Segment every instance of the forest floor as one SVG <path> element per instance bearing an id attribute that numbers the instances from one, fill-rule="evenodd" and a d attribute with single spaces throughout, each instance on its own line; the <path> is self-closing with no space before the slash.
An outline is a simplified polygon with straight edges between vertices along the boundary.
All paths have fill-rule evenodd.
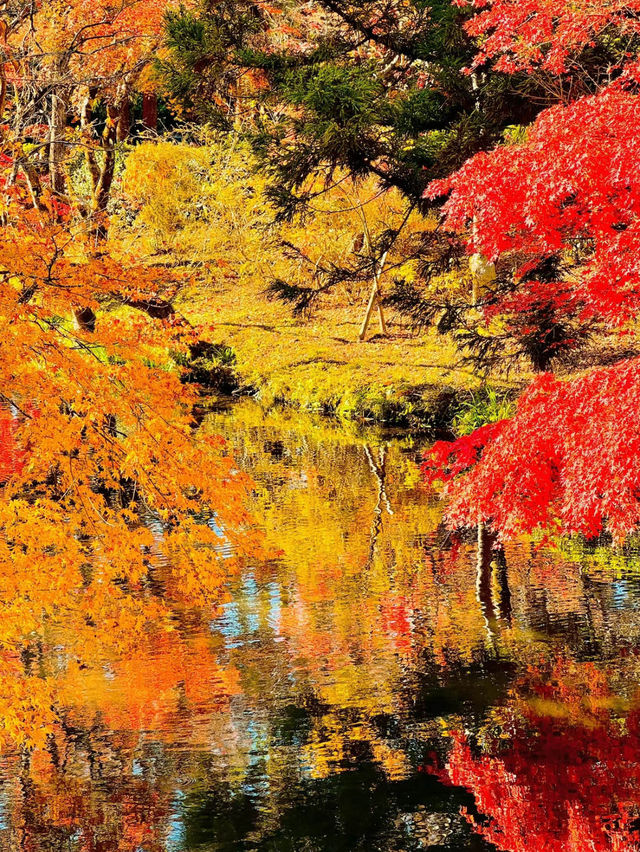
<path id="1" fill-rule="evenodd" d="M 360 418 L 393 423 L 436 425 L 450 419 L 450 410 L 457 400 L 468 397 L 484 383 L 485 378 L 463 363 L 451 337 L 434 333 L 415 335 L 394 316 L 388 316 L 388 336 L 380 335 L 377 313 L 373 318 L 365 341 L 359 342 L 358 335 L 364 309 L 361 302 L 325 304 L 309 318 L 295 318 L 289 307 L 268 298 L 240 280 L 227 287 L 219 283 L 212 287 L 186 293 L 177 307 L 188 319 L 213 323 L 216 343 L 232 348 L 235 359 L 234 367 L 242 386 L 250 388 L 265 406 L 278 403 L 335 414 L 346 419 Z M 490 377 L 492 387 L 515 393 L 529 376 L 519 373 L 511 376 Z"/>
<path id="2" fill-rule="evenodd" d="M 311 316 L 295 317 L 289 305 L 267 299 L 265 288 L 276 279 L 308 287 L 314 278 L 308 263 L 348 268 L 353 263 L 354 239 L 361 231 L 360 215 L 341 197 L 302 222 L 274 224 L 273 210 L 265 198 L 264 180 L 250 166 L 248 151 L 241 143 L 231 149 L 227 142 L 199 146 L 171 143 L 138 145 L 128 154 L 122 180 L 123 203 L 109 231 L 135 254 L 154 264 L 185 268 L 188 282 L 174 303 L 179 312 L 194 323 L 214 326 L 206 335 L 220 350 L 203 356 L 193 366 L 192 379 L 221 392 L 233 389 L 251 393 L 266 407 L 276 403 L 333 414 L 346 419 L 414 426 L 449 426 L 460 409 L 482 407 L 482 395 L 473 392 L 487 385 L 500 410 L 503 395 L 514 397 L 534 376 L 524 359 L 508 373 L 486 373 L 465 362 L 452 337 L 431 332 L 415 335 L 400 317 L 389 315 L 387 336 L 381 336 L 375 313 L 365 342 L 357 340 L 369 289 L 366 282 L 343 284 L 341 291 L 325 296 Z M 627 338 L 609 334 L 552 367 L 566 377 L 635 354 Z M 390 193 L 380 197 L 375 184 L 362 188 L 363 197 L 372 197 L 369 218 L 378 230 L 391 227 L 403 210 L 401 200 Z M 408 282 L 421 274 L 414 263 L 402 263 L 398 268 Z M 418 233 L 434 224 L 419 217 L 414 225 Z M 446 286 L 468 286 L 470 282 L 449 282 Z"/>

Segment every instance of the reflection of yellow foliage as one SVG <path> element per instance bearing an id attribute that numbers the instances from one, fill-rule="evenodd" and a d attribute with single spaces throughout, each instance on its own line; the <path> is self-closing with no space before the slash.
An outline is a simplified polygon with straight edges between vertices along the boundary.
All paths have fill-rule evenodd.
<path id="1" fill-rule="evenodd" d="M 426 563 L 420 544 L 440 523 L 441 507 L 420 490 L 418 466 L 402 452 L 407 442 L 386 442 L 381 434 L 367 430 L 349 435 L 328 420 L 317 420 L 291 411 L 273 412 L 264 419 L 259 407 L 251 403 L 235 405 L 227 428 L 224 418 L 212 418 L 209 429 L 228 431 L 235 456 L 256 482 L 254 513 L 265 525 L 266 537 L 280 547 L 278 580 L 288 589 L 289 604 L 281 613 L 279 626 L 301 666 L 313 672 L 313 680 L 322 700 L 331 706 L 359 709 L 375 706 L 378 712 L 394 712 L 397 700 L 396 688 L 408 665 L 415 665 L 422 646 L 417 637 L 429 636 L 435 658 L 445 665 L 454 653 L 463 661 L 471 661 L 477 641 L 486 642 L 484 621 L 476 598 L 474 560 L 464 549 L 439 580 L 442 565 Z M 371 468 L 371 459 L 379 465 L 377 476 Z M 380 473 L 385 477 L 381 494 Z"/>
<path id="2" fill-rule="evenodd" d="M 371 725 L 365 722 L 347 727 L 338 717 L 323 716 L 316 724 L 303 750 L 303 760 L 312 778 L 327 778 L 339 769 L 349 753 L 350 744 L 356 742 L 366 742 L 371 749 L 373 759 L 381 766 L 391 780 L 401 780 L 412 772 L 406 754 L 389 746 L 374 729 Z"/>
<path id="3" fill-rule="evenodd" d="M 522 670 L 549 655 L 549 641 L 530 628 L 532 610 L 538 612 L 535 595 L 544 589 L 546 610 L 556 619 L 587 605 L 579 571 L 556 555 L 543 552 L 526 540 L 509 543 L 506 556 L 513 611 L 511 625 L 505 615 L 489 615 L 478 597 L 476 545 L 462 545 L 456 550 L 438 546 L 435 534 L 442 508 L 416 485 L 413 469 L 419 449 L 411 438 L 393 443 L 378 429 L 341 428 L 333 421 L 289 410 L 273 410 L 265 416 L 259 407 L 247 401 L 211 418 L 204 428 L 227 433 L 236 457 L 257 483 L 253 510 L 265 526 L 266 536 L 281 548 L 280 558 L 256 570 L 257 598 L 243 604 L 260 625 L 261 634 L 278 638 L 265 659 L 251 642 L 234 649 L 232 659 L 240 670 L 245 702 L 262 708 L 263 694 L 284 695 L 301 707 L 309 707 L 300 747 L 302 772 L 323 779 L 368 756 L 397 780 L 416 770 L 398 738 L 385 733 L 378 717 L 391 717 L 401 730 L 411 712 L 410 703 L 425 674 L 433 671 L 434 685 L 469 676 L 489 659 L 514 660 Z M 624 712 L 627 698 L 614 699 L 597 684 L 596 672 L 590 671 L 588 692 L 579 675 L 562 678 L 571 695 L 531 701 L 526 694 L 516 705 L 518 717 L 570 713 L 577 722 Z M 500 705 L 488 712 L 478 738 L 508 739 L 514 734 L 514 710 L 503 714 Z M 426 741 L 458 729 L 462 718 L 454 716 L 410 723 L 411 737 Z M 266 736 L 272 776 L 286 784 L 286 761 L 277 741 Z M 495 562 L 491 595 L 498 597 Z M 391 513 L 380 495 L 380 474 Z"/>

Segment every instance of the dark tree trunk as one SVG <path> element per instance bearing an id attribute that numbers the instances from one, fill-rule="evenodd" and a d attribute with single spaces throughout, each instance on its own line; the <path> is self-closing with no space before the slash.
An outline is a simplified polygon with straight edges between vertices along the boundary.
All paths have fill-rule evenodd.
<path id="1" fill-rule="evenodd" d="M 142 121 L 145 128 L 156 132 L 158 125 L 158 103 L 157 96 L 152 93 L 143 93 L 142 116 Z"/>

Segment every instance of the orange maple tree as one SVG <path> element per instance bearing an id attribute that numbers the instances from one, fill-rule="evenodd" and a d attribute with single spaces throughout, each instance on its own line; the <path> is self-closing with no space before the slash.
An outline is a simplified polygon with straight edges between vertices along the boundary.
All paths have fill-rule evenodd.
<path id="1" fill-rule="evenodd" d="M 43 188 L 87 217 L 99 218 L 102 230 L 114 177 L 117 143 L 127 138 L 131 124 L 131 100 L 136 92 L 153 97 L 156 86 L 150 70 L 163 38 L 163 19 L 168 7 L 167 0 L 124 0 L 115 4 L 99 0 L 75 0 L 68 2 L 19 2 L 4 4 L 0 13 L 0 119 L 6 159 L 11 166 L 4 182 L 9 187 L 22 180 L 29 188 L 33 205 L 43 209 Z M 73 155 L 84 154 L 90 187 L 74 185 L 69 168 Z"/>
<path id="2" fill-rule="evenodd" d="M 0 289 L 2 436 L 2 490 L 0 494 L 0 577 L 3 613 L 0 647 L 3 689 L 0 735 L 41 745 L 60 720 L 60 710 L 42 668 L 25 666 L 25 655 L 40 657 L 56 635 L 68 654 L 67 663 L 91 667 L 142 648 L 171 626 L 172 611 L 183 606 L 215 607 L 233 559 L 222 559 L 221 550 L 237 544 L 250 523 L 244 507 L 245 482 L 219 438 L 194 434 L 194 391 L 181 382 L 168 348 L 184 349 L 197 331 L 168 319 L 163 322 L 131 309 L 106 310 L 110 304 L 154 297 L 160 280 L 158 271 L 135 267 L 124 260 L 95 256 L 82 244 L 82 232 L 25 206 L 17 197 L 8 208 L 8 222 L 0 232 Z"/>
<path id="3" fill-rule="evenodd" d="M 220 667 L 211 653 L 195 652 L 186 638 L 172 638 L 185 610 L 215 611 L 238 555 L 255 547 L 244 504 L 246 485 L 220 437 L 196 435 L 195 391 L 181 381 L 180 367 L 202 332 L 176 317 L 170 301 L 181 281 L 173 271 L 143 266 L 108 238 L 106 210 L 115 170 L 115 147 L 126 118 L 125 107 L 133 87 L 143 85 L 143 75 L 159 42 L 166 3 L 154 0 L 116 4 L 75 0 L 71 3 L 11 3 L 0 9 L 0 186 L 3 192 L 0 229 L 0 604 L 3 613 L 0 634 L 0 748 L 18 744 L 28 756 L 40 748 L 60 750 L 70 725 L 93 727 L 92 712 L 120 727 L 172 713 L 183 691 L 198 700 L 198 683 L 214 702 L 236 690 L 234 678 Z M 92 677 L 103 683 L 108 671 L 125 685 L 119 698 L 109 689 L 95 706 L 82 705 L 79 686 Z M 142 705 L 131 674 L 151 664 L 156 665 L 155 700 Z M 82 149 L 89 194 L 74 191 L 72 173 Z M 91 106 L 100 101 L 106 114 L 99 125 L 91 116 Z"/>

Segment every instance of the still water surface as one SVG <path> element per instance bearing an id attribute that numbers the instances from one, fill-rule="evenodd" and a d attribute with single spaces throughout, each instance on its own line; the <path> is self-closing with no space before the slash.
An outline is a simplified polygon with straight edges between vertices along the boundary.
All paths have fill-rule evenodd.
<path id="1" fill-rule="evenodd" d="M 226 434 L 239 465 L 255 480 L 254 509 L 272 553 L 244 567 L 213 619 L 184 614 L 161 650 L 115 667 L 100 683 L 82 682 L 80 702 L 96 707 L 90 725 L 70 724 L 65 752 L 41 764 L 10 753 L 0 764 L 0 849 L 90 852 L 228 852 L 240 850 L 412 852 L 416 850 L 640 850 L 640 560 L 603 551 L 551 553 L 524 541 L 510 545 L 502 558 L 475 541 L 455 542 L 440 528 L 441 507 L 419 487 L 420 439 L 348 430 L 334 424 L 285 413 L 262 414 L 250 403 L 211 416 L 202 429 Z"/>

